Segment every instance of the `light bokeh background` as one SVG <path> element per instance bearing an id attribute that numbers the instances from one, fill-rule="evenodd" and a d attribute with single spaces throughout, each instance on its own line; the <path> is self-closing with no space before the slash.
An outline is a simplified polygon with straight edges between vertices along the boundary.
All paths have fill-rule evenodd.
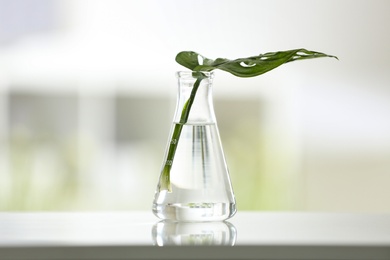
<path id="1" fill-rule="evenodd" d="M 211 58 L 223 57 L 232 59 L 271 51 L 304 48 L 337 55 L 340 59 L 320 59 L 287 64 L 261 77 L 240 79 L 217 70 L 214 85 L 215 108 L 239 210 L 284 210 L 346 212 L 390 212 L 390 7 L 390 1 L 303 0 L 293 1 L 260 1 L 150 0 L 136 1 L 98 0 L 0 0 L 0 211 L 49 210 L 150 210 L 174 110 L 177 88 L 174 72 L 183 69 L 173 61 L 177 52 L 191 49 Z"/>

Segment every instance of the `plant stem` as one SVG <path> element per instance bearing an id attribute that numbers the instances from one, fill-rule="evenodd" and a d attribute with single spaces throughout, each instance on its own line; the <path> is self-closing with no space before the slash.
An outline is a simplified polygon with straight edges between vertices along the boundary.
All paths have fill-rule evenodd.
<path id="1" fill-rule="evenodd" d="M 171 138 L 165 163 L 160 177 L 159 186 L 160 191 L 163 190 L 168 190 L 170 193 L 172 190 L 170 179 L 170 171 L 172 166 L 176 151 L 179 141 L 183 126 L 188 120 L 189 114 L 195 98 L 196 94 L 201 82 L 206 76 L 202 73 L 193 73 L 193 76 L 197 78 L 193 86 L 190 96 L 184 105 L 182 111 L 179 123 L 176 123 Z"/>

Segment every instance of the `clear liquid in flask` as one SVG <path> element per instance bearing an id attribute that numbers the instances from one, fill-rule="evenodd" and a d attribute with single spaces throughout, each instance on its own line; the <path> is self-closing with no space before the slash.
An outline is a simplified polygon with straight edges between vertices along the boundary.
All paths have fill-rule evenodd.
<path id="1" fill-rule="evenodd" d="M 217 124 L 211 123 L 209 124 L 184 124 L 182 130 L 178 144 L 170 173 L 170 178 L 172 191 L 162 190 L 157 190 L 155 196 L 153 207 L 154 214 L 160 218 L 181 221 L 217 221 L 224 220 L 233 216 L 236 212 L 234 196 L 232 189 L 227 166 L 225 160 L 220 140 Z"/>

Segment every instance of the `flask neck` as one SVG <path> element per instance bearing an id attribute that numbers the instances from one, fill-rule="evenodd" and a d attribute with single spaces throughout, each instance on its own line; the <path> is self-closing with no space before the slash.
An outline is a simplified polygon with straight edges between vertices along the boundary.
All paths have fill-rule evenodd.
<path id="1" fill-rule="evenodd" d="M 216 121 L 213 105 L 212 92 L 212 82 L 214 74 L 209 72 L 203 73 L 199 76 L 199 73 L 185 72 L 177 72 L 178 84 L 178 92 L 175 116 L 174 117 L 174 123 L 189 124 L 214 124 Z"/>

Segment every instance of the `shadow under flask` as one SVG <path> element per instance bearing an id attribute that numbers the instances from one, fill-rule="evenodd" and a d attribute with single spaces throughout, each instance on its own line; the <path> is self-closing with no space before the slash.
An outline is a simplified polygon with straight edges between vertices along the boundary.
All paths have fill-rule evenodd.
<path id="1" fill-rule="evenodd" d="M 165 154 L 160 177 L 155 194 L 152 211 L 156 216 L 162 219 L 176 221 L 220 221 L 232 217 L 236 211 L 236 204 L 227 166 L 220 138 L 213 106 L 212 91 L 212 82 L 214 73 L 210 72 L 195 73 L 191 72 L 177 72 L 178 84 L 178 93 L 176 109 L 170 133 L 171 138 L 168 142 Z"/>

